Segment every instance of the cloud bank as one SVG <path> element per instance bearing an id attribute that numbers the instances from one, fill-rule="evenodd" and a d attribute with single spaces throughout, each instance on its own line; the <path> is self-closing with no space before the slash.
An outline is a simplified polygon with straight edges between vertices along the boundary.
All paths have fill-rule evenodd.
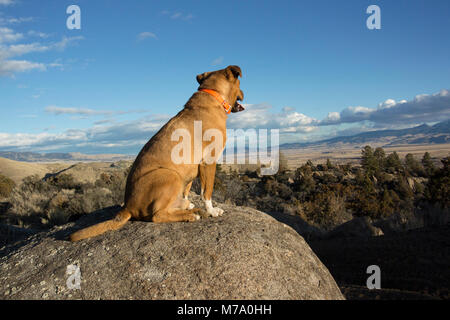
<path id="1" fill-rule="evenodd" d="M 450 95 L 449 90 L 445 89 L 431 95 L 425 94 L 418 95 L 410 101 L 402 100 L 397 102 L 392 99 L 388 99 L 384 102 L 379 104 L 377 108 L 369 108 L 361 106 L 351 106 L 346 108 L 340 112 L 330 112 L 325 119 L 323 119 L 318 125 L 333 125 L 345 123 L 352 123 L 364 121 L 370 121 L 376 124 L 392 125 L 399 124 L 410 124 L 441 121 L 450 117 Z"/>
<path id="2" fill-rule="evenodd" d="M 332 136 L 353 134 L 373 129 L 367 122 L 372 123 L 374 127 L 383 128 L 412 126 L 419 123 L 443 121 L 450 118 L 450 97 L 449 90 L 442 90 L 430 95 L 425 94 L 419 95 L 409 101 L 403 100 L 397 102 L 391 99 L 387 99 L 375 108 L 369 108 L 361 106 L 353 107 L 348 107 L 339 112 L 330 112 L 325 119 L 319 120 L 301 113 L 290 107 L 286 107 L 279 111 L 267 104 L 245 104 L 246 111 L 231 115 L 227 121 L 227 127 L 231 129 L 280 129 L 281 144 L 284 137 L 291 142 L 314 138 L 326 138 Z M 86 108 L 70 108 L 54 106 L 47 106 L 43 111 L 59 117 L 68 116 L 92 117 L 101 116 L 109 118 L 95 121 L 91 127 L 86 129 L 69 129 L 60 133 L 51 133 L 46 131 L 37 134 L 27 133 L 0 133 L 0 149 L 7 150 L 58 151 L 76 151 L 92 153 L 137 153 L 140 149 L 173 115 L 162 115 L 144 116 L 134 121 L 117 121 L 109 117 L 130 113 L 148 112 L 145 110 L 98 110 Z M 353 122 L 357 127 L 346 128 L 339 125 Z M 327 137 L 321 130 L 328 126 L 330 127 Z"/>

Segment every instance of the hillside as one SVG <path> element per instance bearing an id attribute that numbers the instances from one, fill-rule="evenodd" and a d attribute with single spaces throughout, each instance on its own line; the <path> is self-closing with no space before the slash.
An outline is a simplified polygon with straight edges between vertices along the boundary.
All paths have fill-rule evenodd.
<path id="1" fill-rule="evenodd" d="M 64 173 L 65 174 L 71 174 L 75 182 L 89 182 L 93 183 L 100 178 L 102 173 L 111 173 L 119 171 L 123 171 L 123 169 L 128 167 L 133 163 L 130 161 L 119 161 L 114 163 L 106 162 L 83 162 L 73 164 L 69 162 L 51 163 L 35 163 L 18 161 L 2 158 L 0 158 L 0 174 L 1 174 L 13 180 L 17 185 L 26 177 L 36 175 L 41 178 Z"/>
<path id="2" fill-rule="evenodd" d="M 89 161 L 93 162 L 96 161 L 100 161 L 111 162 L 123 160 L 130 160 L 134 158 L 134 156 L 127 155 L 121 154 L 96 154 L 92 155 L 88 154 L 83 154 L 78 152 L 66 153 L 47 153 L 25 152 L 0 151 L 0 157 L 6 158 L 12 160 L 30 162 L 66 162 Z"/>
<path id="3" fill-rule="evenodd" d="M 63 164 L 43 164 L 22 162 L 10 160 L 11 159 L 0 158 L 0 174 L 10 178 L 17 184 L 21 182 L 23 178 L 33 175 L 37 175 L 42 178 L 48 173 L 52 173 L 61 170 L 67 166 Z"/>
<path id="4" fill-rule="evenodd" d="M 292 149 L 319 146 L 338 146 L 344 144 L 358 145 L 359 146 L 366 144 L 376 144 L 385 147 L 403 145 L 432 144 L 442 144 L 450 142 L 450 119 L 431 126 L 425 124 L 411 128 L 395 130 L 381 130 L 365 132 L 350 136 L 340 136 L 329 139 L 306 143 L 294 143 L 284 144 L 280 146 L 283 149 Z"/>

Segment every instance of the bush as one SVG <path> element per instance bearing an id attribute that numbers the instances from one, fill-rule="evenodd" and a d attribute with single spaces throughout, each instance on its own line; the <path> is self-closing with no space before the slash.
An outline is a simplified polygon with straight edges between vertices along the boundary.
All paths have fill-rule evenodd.
<path id="1" fill-rule="evenodd" d="M 15 223 L 26 226 L 41 227 L 63 224 L 78 216 L 98 210 L 110 206 L 119 205 L 123 202 L 126 180 L 126 175 L 127 171 L 115 173 L 104 173 L 94 184 L 88 183 L 77 183 L 72 176 L 67 174 L 62 174 L 50 177 L 45 180 L 41 179 L 37 176 L 31 176 L 24 179 L 21 185 L 15 188 L 10 194 L 9 201 L 11 205 L 8 211 L 9 215 L 15 217 Z"/>
<path id="2" fill-rule="evenodd" d="M 432 176 L 436 169 L 429 153 L 427 152 L 425 152 L 423 157 L 421 161 L 425 171 L 428 177 Z"/>
<path id="3" fill-rule="evenodd" d="M 9 178 L 0 174 L 0 198 L 8 198 L 10 195 L 12 191 L 15 186 L 15 182 Z"/>
<path id="4" fill-rule="evenodd" d="M 426 176 L 425 171 L 421 164 L 416 160 L 412 154 L 408 153 L 405 157 L 405 168 L 408 173 L 413 176 Z"/>
<path id="5" fill-rule="evenodd" d="M 429 180 L 425 190 L 425 196 L 428 201 L 433 204 L 439 204 L 443 208 L 450 208 L 450 157 L 442 159 L 443 167 L 435 171 Z"/>
<path id="6" fill-rule="evenodd" d="M 402 168 L 402 164 L 400 158 L 396 152 L 394 150 L 394 152 L 390 154 L 386 157 L 386 162 L 385 160 L 386 166 L 386 171 L 390 173 L 393 173 L 400 172 Z"/>

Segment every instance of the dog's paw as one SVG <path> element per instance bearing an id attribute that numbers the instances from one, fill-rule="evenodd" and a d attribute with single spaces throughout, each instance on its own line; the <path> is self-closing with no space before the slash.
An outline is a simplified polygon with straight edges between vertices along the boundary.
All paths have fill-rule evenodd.
<path id="1" fill-rule="evenodd" d="M 210 200 L 205 200 L 205 207 L 208 215 L 213 217 L 217 217 L 222 215 L 224 211 L 225 210 L 219 209 L 221 208 L 213 207 L 212 205 L 212 201 Z"/>
<path id="2" fill-rule="evenodd" d="M 216 207 L 209 209 L 208 212 L 212 217 L 215 217 L 222 216 L 224 212 L 224 210 L 220 208 Z"/>
<path id="3" fill-rule="evenodd" d="M 200 220 L 201 218 L 201 216 L 197 214 L 194 214 L 195 220 L 196 221 Z"/>

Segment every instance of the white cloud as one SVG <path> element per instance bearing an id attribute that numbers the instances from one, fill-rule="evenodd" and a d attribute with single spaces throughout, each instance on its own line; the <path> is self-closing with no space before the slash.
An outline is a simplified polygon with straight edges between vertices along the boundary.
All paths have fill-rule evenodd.
<path id="1" fill-rule="evenodd" d="M 50 49 L 48 46 L 44 46 L 38 43 L 33 43 L 29 44 L 25 44 L 11 45 L 5 48 L 0 48 L 0 58 L 4 58 L 2 59 L 20 56 L 30 53 L 35 52 L 42 52 L 47 51 Z"/>
<path id="2" fill-rule="evenodd" d="M 337 112 L 330 112 L 324 120 L 322 120 L 322 123 L 327 123 L 331 124 L 336 123 L 340 121 L 340 114 Z"/>
<path id="3" fill-rule="evenodd" d="M 221 65 L 223 63 L 224 57 L 222 56 L 220 57 L 219 57 L 215 59 L 211 62 L 211 65 L 214 66 Z"/>
<path id="4" fill-rule="evenodd" d="M 387 99 L 387 100 L 382 103 L 381 102 L 378 106 L 378 109 L 381 109 L 390 108 L 396 105 L 396 104 L 395 100 L 391 99 Z"/>
<path id="5" fill-rule="evenodd" d="M 45 112 L 50 113 L 57 115 L 65 114 L 88 115 L 105 115 L 109 115 L 113 113 L 110 111 L 97 111 L 92 109 L 80 108 L 68 108 L 53 106 L 48 106 L 45 108 Z"/>
<path id="6" fill-rule="evenodd" d="M 51 36 L 49 35 L 51 34 L 42 33 L 44 32 L 40 32 L 33 30 L 29 30 L 27 34 L 30 36 L 33 36 L 45 39 Z"/>
<path id="7" fill-rule="evenodd" d="M 0 5 L 6 5 L 4 6 L 10 5 L 15 3 L 15 1 L 13 0 L 0 0 Z"/>
<path id="8" fill-rule="evenodd" d="M 251 105 L 244 105 L 246 110 L 242 112 L 231 115 L 227 122 L 228 127 L 237 129 L 240 128 L 244 129 L 249 128 L 253 128 L 257 129 L 261 128 L 270 129 L 280 129 L 280 133 L 287 132 L 310 132 L 317 129 L 318 120 L 297 112 L 292 108 L 286 107 L 280 112 L 271 112 L 272 107 L 270 105 L 260 104 L 253 104 Z"/>
<path id="9" fill-rule="evenodd" d="M 22 17 L 18 18 L 12 17 L 4 18 L 6 17 L 0 17 L 0 25 L 5 25 L 18 24 L 26 22 L 30 22 L 34 20 L 34 18 L 30 17 Z"/>
<path id="10" fill-rule="evenodd" d="M 68 37 L 64 36 L 61 41 L 54 43 L 49 46 L 51 50 L 52 49 L 63 50 L 70 45 L 75 43 L 80 40 L 82 40 L 85 38 L 82 36 Z"/>
<path id="11" fill-rule="evenodd" d="M 60 70 L 64 70 L 64 66 L 60 61 L 62 60 L 58 59 L 57 60 L 51 63 L 50 63 L 47 65 L 48 67 L 59 68 Z"/>
<path id="12" fill-rule="evenodd" d="M 110 125 L 103 125 L 99 123 L 88 129 L 69 129 L 61 133 L 53 133 L 45 132 L 36 134 L 26 133 L 0 133 L 0 148 L 4 149 L 29 150 L 43 151 L 50 150 L 80 150 L 100 152 L 106 152 L 110 149 L 115 148 L 114 152 L 117 152 L 117 148 L 122 148 L 123 152 L 129 152 L 132 148 L 132 152 L 136 152 L 140 148 L 166 123 L 169 118 L 168 116 L 163 117 L 160 116 L 156 117 L 144 117 L 140 119 L 132 121 L 125 121 L 116 123 L 106 122 Z"/>
<path id="13" fill-rule="evenodd" d="M 180 20 L 189 21 L 193 19 L 194 17 L 194 15 L 190 13 L 185 14 L 185 13 L 177 11 L 176 12 L 172 12 L 168 10 L 164 10 L 160 12 L 162 13 L 161 14 L 169 17 L 174 20 Z"/>
<path id="14" fill-rule="evenodd" d="M 46 68 L 45 64 L 41 63 L 36 63 L 28 61 L 22 60 L 9 60 L 1 61 L 0 59 L 0 76 L 9 75 L 20 72 L 23 72 L 31 70 L 37 70 L 44 71 L 47 69 Z"/>
<path id="15" fill-rule="evenodd" d="M 89 116 L 93 116 L 100 115 L 104 116 L 119 115 L 135 113 L 145 113 L 149 111 L 145 110 L 130 110 L 124 111 L 120 110 L 116 111 L 108 110 L 97 110 L 86 108 L 64 107 L 60 107 L 51 105 L 44 108 L 46 113 L 50 113 L 56 115 L 70 115 Z"/>
<path id="16" fill-rule="evenodd" d="M 405 100 L 396 101 L 392 99 L 388 99 L 379 104 L 377 108 L 369 108 L 361 106 L 353 107 L 347 107 L 339 113 L 334 112 L 329 113 L 327 117 L 320 122 L 320 125 L 328 125 L 344 123 L 353 123 L 363 121 L 369 121 L 385 126 L 395 124 L 413 124 L 427 122 L 441 121 L 450 117 L 450 95 L 449 90 L 444 89 L 439 92 L 430 95 L 426 94 L 417 95 L 415 98 L 409 101 Z"/>
<path id="17" fill-rule="evenodd" d="M 32 146 L 42 146 L 59 144 L 59 146 L 68 144 L 72 142 L 79 141 L 87 141 L 87 136 L 85 131 L 79 130 L 67 130 L 66 132 L 58 134 L 51 134 L 46 132 L 37 134 L 21 133 L 10 134 L 6 133 L 0 133 L 0 147 L 4 148 L 11 147 L 15 147 L 20 148 Z"/>
<path id="18" fill-rule="evenodd" d="M 4 27 L 0 27 L 0 44 L 2 43 L 11 42 L 15 42 L 23 38 L 23 34 L 14 32 L 12 29 Z"/>
<path id="19" fill-rule="evenodd" d="M 85 39 L 81 36 L 71 37 L 63 37 L 60 41 L 47 44 L 42 44 L 38 42 L 22 44 L 7 44 L 5 43 L 16 42 L 24 38 L 23 34 L 14 32 L 12 29 L 2 27 L 0 30 L 0 76 L 10 76 L 16 73 L 32 70 L 38 70 L 43 71 L 47 70 L 47 67 L 58 67 L 62 68 L 62 65 L 53 63 L 46 65 L 43 63 L 35 62 L 24 60 L 7 60 L 9 59 L 35 52 L 45 52 L 51 50 L 55 50 L 62 51 L 70 45 L 80 40 Z M 40 34 L 41 38 L 44 34 Z"/>
<path id="20" fill-rule="evenodd" d="M 157 34 L 155 34 L 151 32 L 140 32 L 142 33 L 138 34 L 137 39 L 140 41 L 150 38 L 156 39 L 156 40 L 158 39 L 156 35 Z"/>

